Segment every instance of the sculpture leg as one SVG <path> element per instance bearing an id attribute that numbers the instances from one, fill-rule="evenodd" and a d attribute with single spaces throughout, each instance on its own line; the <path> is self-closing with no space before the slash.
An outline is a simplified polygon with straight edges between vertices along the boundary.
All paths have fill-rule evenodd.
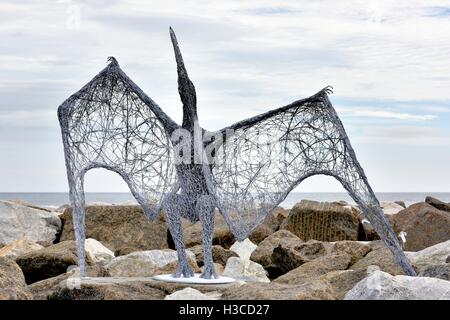
<path id="1" fill-rule="evenodd" d="M 415 276 L 416 272 L 411 265 L 403 251 L 398 239 L 393 229 L 387 220 L 375 196 L 363 174 L 358 167 L 356 171 L 358 176 L 355 180 L 355 172 L 350 176 L 338 178 L 345 188 L 360 207 L 365 217 L 372 225 L 375 231 L 377 232 L 381 239 L 393 254 L 395 259 L 404 271 L 406 275 Z"/>
<path id="2" fill-rule="evenodd" d="M 182 196 L 178 194 L 170 194 L 164 199 L 163 204 L 163 208 L 166 214 L 166 217 L 169 228 L 171 234 L 177 250 L 178 260 L 178 264 L 177 269 L 173 276 L 176 277 L 181 277 L 182 275 L 185 277 L 193 277 L 194 273 L 189 265 L 186 255 L 185 248 L 182 237 L 181 218 L 181 211 L 188 208 L 186 199 Z"/>
<path id="3" fill-rule="evenodd" d="M 387 220 L 381 208 L 378 203 L 376 204 L 366 204 L 360 205 L 363 211 L 365 216 L 369 221 L 382 240 L 385 244 L 390 250 L 393 254 L 396 261 L 401 266 L 404 271 L 406 275 L 413 276 L 417 275 L 415 271 L 408 260 L 405 254 L 393 229 Z"/>
<path id="4" fill-rule="evenodd" d="M 212 241 L 214 229 L 214 218 L 215 202 L 213 197 L 209 195 L 204 195 L 199 198 L 197 202 L 196 209 L 199 215 L 200 219 L 202 223 L 203 235 L 204 257 L 204 271 L 201 276 L 202 278 L 209 279 L 214 278 L 218 278 L 217 274 L 214 267 L 212 255 Z"/>
<path id="5" fill-rule="evenodd" d="M 73 175 L 69 177 L 69 184 L 70 190 L 69 194 L 72 207 L 72 216 L 75 234 L 76 243 L 77 247 L 78 265 L 80 270 L 80 277 L 86 277 L 85 258 L 85 209 L 84 186 L 84 177 L 83 173 L 78 175 Z"/>

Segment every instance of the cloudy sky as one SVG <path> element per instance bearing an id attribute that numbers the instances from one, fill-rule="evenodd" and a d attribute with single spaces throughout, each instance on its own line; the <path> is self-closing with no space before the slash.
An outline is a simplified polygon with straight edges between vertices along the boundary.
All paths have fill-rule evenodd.
<path id="1" fill-rule="evenodd" d="M 211 130 L 311 95 L 327 85 L 335 87 L 331 99 L 341 117 L 360 161 L 374 190 L 379 192 L 424 191 L 450 191 L 450 1 L 368 1 L 279 1 L 181 1 L 113 1 L 109 0 L 77 1 L 17 1 L 1 0 L 0 9 L 0 192 L 36 191 L 67 191 L 63 152 L 56 111 L 59 104 L 85 84 L 104 67 L 108 56 L 115 55 L 125 72 L 175 120 L 181 120 L 181 104 L 177 93 L 176 70 L 168 30 L 171 25 L 177 34 L 189 73 L 197 89 L 199 115 L 202 126 Z M 85 191 L 127 191 L 125 184 L 113 174 L 98 170 L 87 173 Z M 344 191 L 332 178 L 315 178 L 302 184 L 296 191 Z"/>

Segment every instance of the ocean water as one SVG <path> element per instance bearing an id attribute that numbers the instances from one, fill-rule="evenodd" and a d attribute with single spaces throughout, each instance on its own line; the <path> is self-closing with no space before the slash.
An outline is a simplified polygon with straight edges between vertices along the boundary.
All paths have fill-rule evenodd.
<path id="1" fill-rule="evenodd" d="M 0 200 L 24 200 L 37 205 L 50 206 L 59 206 L 69 203 L 68 193 L 0 193 Z M 424 201 L 426 196 L 432 196 L 445 202 L 450 202 L 450 192 L 418 192 L 410 193 L 406 192 L 390 193 L 381 192 L 376 194 L 380 201 L 404 201 L 407 206 L 415 203 Z M 332 193 L 326 192 L 307 193 L 301 192 L 291 192 L 281 205 L 283 207 L 290 208 L 296 203 L 304 199 L 319 201 L 335 201 L 344 200 L 350 203 L 354 203 L 347 193 L 339 192 Z M 87 203 L 93 202 L 97 202 L 117 204 L 135 201 L 130 193 L 96 193 L 88 192 L 85 194 Z"/>

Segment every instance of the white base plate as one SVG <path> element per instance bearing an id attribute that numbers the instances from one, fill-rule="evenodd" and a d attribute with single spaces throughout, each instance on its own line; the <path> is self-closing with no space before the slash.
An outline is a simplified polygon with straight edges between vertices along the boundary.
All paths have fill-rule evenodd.
<path id="1" fill-rule="evenodd" d="M 181 277 L 175 278 L 172 274 L 168 274 L 153 276 L 152 278 L 155 280 L 170 282 L 178 283 L 195 284 L 225 284 L 235 282 L 236 280 L 232 278 L 228 277 L 219 276 L 219 278 L 215 278 L 207 279 L 201 278 L 199 273 L 195 273 L 193 277 L 185 278 L 187 277 Z"/>

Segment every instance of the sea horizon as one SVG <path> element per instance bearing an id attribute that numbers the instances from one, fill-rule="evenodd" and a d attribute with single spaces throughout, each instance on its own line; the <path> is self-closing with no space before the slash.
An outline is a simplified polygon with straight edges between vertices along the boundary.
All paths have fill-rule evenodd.
<path id="1" fill-rule="evenodd" d="M 0 200 L 18 200 L 27 201 L 36 205 L 57 207 L 65 204 L 69 204 L 69 197 L 68 192 L 0 192 Z M 389 202 L 398 201 L 403 201 L 408 206 L 414 203 L 423 202 L 427 196 L 431 196 L 445 202 L 450 202 L 450 192 L 376 192 L 375 194 L 380 202 L 389 201 Z M 302 200 L 310 200 L 326 202 L 340 201 L 343 200 L 349 203 L 355 203 L 346 192 L 291 192 L 287 197 L 280 205 L 281 207 L 290 208 L 294 205 Z M 116 204 L 136 202 L 131 193 L 127 192 L 85 192 L 86 203 L 101 203 Z"/>

